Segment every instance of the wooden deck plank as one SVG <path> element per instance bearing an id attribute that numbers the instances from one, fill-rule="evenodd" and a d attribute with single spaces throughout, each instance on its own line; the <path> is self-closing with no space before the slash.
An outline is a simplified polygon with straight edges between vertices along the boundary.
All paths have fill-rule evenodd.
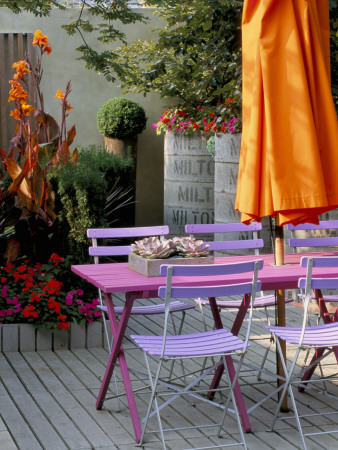
<path id="1" fill-rule="evenodd" d="M 79 446 L 78 448 L 93 448 L 103 446 L 112 446 L 113 443 L 101 429 L 98 423 L 94 421 L 72 394 L 75 384 L 78 391 L 81 384 L 80 380 L 76 383 L 72 382 L 68 385 L 68 379 L 59 379 L 60 372 L 65 372 L 61 362 L 53 352 L 44 351 L 33 353 L 25 353 L 25 358 L 38 374 L 41 380 L 53 397 L 63 409 L 66 414 L 81 433 L 86 440 L 86 444 L 83 439 L 83 447 Z M 69 371 L 69 380 L 72 380 L 72 375 Z"/>
<path id="2" fill-rule="evenodd" d="M 27 390 L 58 433 L 62 438 L 66 446 L 65 448 L 90 448 L 88 442 L 69 419 L 69 418 L 64 412 L 61 406 L 55 401 L 53 397 L 45 388 L 37 377 L 36 373 L 32 370 L 24 359 L 20 353 L 11 353 L 6 356 L 14 368 L 17 374 L 24 373 L 23 383 Z"/>
<path id="3" fill-rule="evenodd" d="M 135 450 L 135 442 L 125 397 L 120 398 L 121 411 L 117 411 L 117 399 L 105 401 L 102 411 L 95 410 L 96 399 L 109 355 L 104 347 L 90 349 L 76 348 L 65 350 L 0 354 L 0 409 L 3 419 L 0 423 L 0 449 L 11 450 L 16 448 L 26 450 L 63 448 L 82 449 Z M 273 432 L 268 431 L 276 405 L 276 397 L 268 400 L 250 414 L 253 433 L 245 434 L 248 450 L 288 449 L 301 449 L 299 434 L 294 423 L 278 421 Z M 230 436 L 216 437 L 216 428 L 170 432 L 168 438 L 168 450 L 181 450 L 191 446 L 208 446 L 240 439 L 234 414 L 229 414 L 225 423 L 225 430 L 230 430 Z M 165 426 L 188 425 L 192 423 L 200 424 L 208 419 L 213 423 L 217 421 L 220 411 L 202 402 L 194 402 L 194 407 L 183 397 L 169 407 L 165 415 Z M 255 373 L 241 375 L 240 379 L 246 406 L 251 406 L 274 388 L 276 382 L 257 382 Z M 302 394 L 296 393 L 299 411 L 312 412 L 325 408 L 336 409 L 337 399 L 317 395 L 313 392 Z M 163 317 L 134 317 L 129 321 L 127 333 L 159 333 L 163 322 Z M 308 449 L 320 449 L 335 450 L 338 446 L 338 434 L 306 438 Z M 336 428 L 337 415 L 329 418 L 313 417 L 304 420 L 304 427 L 312 431 Z M 195 332 L 204 328 L 200 312 L 196 309 L 188 312 L 184 332 Z M 253 343 L 246 359 L 251 364 L 258 364 L 269 341 L 265 340 Z M 131 368 L 139 369 L 144 367 L 143 353 L 138 350 L 126 350 L 128 364 Z M 256 310 L 252 330 L 254 334 L 263 333 L 268 336 L 264 327 L 265 321 L 263 313 Z M 299 323 L 302 311 L 287 304 L 287 320 L 289 324 Z M 157 435 L 148 435 L 144 450 L 159 450 L 161 446 Z M 140 416 L 144 414 L 147 403 L 146 395 L 136 395 Z M 222 320 L 230 327 L 236 311 L 222 311 Z M 273 351 L 268 354 L 266 366 L 272 372 L 275 368 L 275 355 Z M 212 327 L 210 308 L 204 308 L 208 327 Z M 188 364 L 187 370 L 199 368 L 202 363 Z M 338 386 L 330 384 L 330 392 L 338 395 Z M 142 386 L 146 384 L 145 380 L 132 382 L 134 386 Z M 174 374 L 181 374 L 181 368 L 177 363 L 174 368 Z M 293 356 L 293 350 L 288 348 L 288 357 Z M 158 428 L 155 419 L 151 429 Z M 122 378 L 116 370 L 117 379 Z M 334 371 L 335 363 L 329 370 Z M 115 391 L 112 383 L 110 389 Z"/>

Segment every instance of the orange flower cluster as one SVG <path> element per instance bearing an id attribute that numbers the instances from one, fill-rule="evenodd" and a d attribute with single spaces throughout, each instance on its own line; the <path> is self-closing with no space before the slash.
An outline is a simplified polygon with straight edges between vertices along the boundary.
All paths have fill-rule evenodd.
<path id="1" fill-rule="evenodd" d="M 10 115 L 14 117 L 15 120 L 24 120 L 25 116 L 29 116 L 30 112 L 34 110 L 33 106 L 28 104 L 24 99 L 29 98 L 27 91 L 23 88 L 17 80 L 17 78 L 22 78 L 25 72 L 30 72 L 26 65 L 20 64 L 25 61 L 19 61 L 18 63 L 14 63 L 12 67 L 16 68 L 17 72 L 14 76 L 14 80 L 9 80 L 11 87 L 9 94 L 8 102 L 12 101 L 16 101 L 17 105 L 16 109 L 10 112 Z"/>
<path id="2" fill-rule="evenodd" d="M 13 63 L 12 68 L 16 69 L 16 72 L 13 77 L 14 79 L 8 81 L 11 85 L 8 101 L 15 101 L 17 107 L 9 113 L 15 120 L 19 120 L 23 121 L 27 117 L 29 116 L 32 111 L 34 111 L 34 107 L 26 102 L 25 99 L 29 98 L 27 91 L 23 88 L 17 80 L 24 80 L 24 75 L 32 71 L 28 67 L 26 61 L 22 60 L 17 62 Z M 34 37 L 33 44 L 35 46 L 40 46 L 41 52 L 45 53 L 50 54 L 51 48 L 47 36 L 42 34 L 40 30 L 36 30 Z"/>
<path id="3" fill-rule="evenodd" d="M 56 98 L 59 99 L 64 100 L 65 96 L 65 92 L 64 94 L 61 90 L 57 90 L 56 94 Z M 67 112 L 68 111 L 74 108 L 68 104 L 66 100 L 65 104 L 65 108 Z"/>
<path id="4" fill-rule="evenodd" d="M 17 72 L 14 76 L 14 78 L 15 80 L 19 78 L 22 79 L 25 73 L 30 72 L 32 71 L 27 67 L 27 65 L 26 61 L 22 60 L 15 63 L 13 63 L 12 68 L 16 69 L 17 71 Z"/>
<path id="5" fill-rule="evenodd" d="M 50 44 L 48 40 L 48 36 L 42 34 L 40 30 L 36 30 L 34 36 L 33 42 L 33 46 L 39 46 L 39 47 L 41 50 L 41 52 L 46 53 L 49 55 L 50 54 L 52 50 Z"/>

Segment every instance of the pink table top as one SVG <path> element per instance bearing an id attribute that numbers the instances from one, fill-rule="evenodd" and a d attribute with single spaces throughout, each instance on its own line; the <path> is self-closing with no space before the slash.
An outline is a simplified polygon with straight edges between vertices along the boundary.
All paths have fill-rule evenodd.
<path id="1" fill-rule="evenodd" d="M 128 268 L 128 263 L 110 263 L 108 264 L 100 264 L 78 265 L 72 266 L 72 271 L 106 293 L 150 291 L 157 291 L 159 287 L 165 284 L 165 277 L 147 277 Z M 273 265 L 273 255 L 263 255 L 257 256 L 253 255 L 218 257 L 215 258 L 215 264 L 218 264 L 243 261 L 247 260 L 260 259 L 264 259 L 264 268 L 259 273 L 259 279 L 262 283 L 262 290 L 292 289 L 296 289 L 299 278 L 306 275 L 306 269 L 299 266 L 301 256 L 338 256 L 338 252 L 326 251 L 327 252 L 304 253 L 299 253 L 285 254 L 285 265 L 281 266 L 277 266 Z M 223 277 L 219 276 L 213 278 L 212 282 L 219 282 L 223 284 L 230 283 L 239 283 L 250 281 L 250 277 L 246 274 L 239 274 L 241 275 Z M 338 277 L 338 272 L 337 268 L 326 268 L 324 269 L 314 269 L 313 273 L 325 277 Z M 193 282 L 197 285 L 201 285 L 205 284 L 205 277 L 196 277 Z M 175 284 L 183 284 L 188 280 L 184 277 L 176 277 Z M 164 264 L 171 262 L 164 260 Z M 210 284 L 210 276 L 208 280 Z"/>

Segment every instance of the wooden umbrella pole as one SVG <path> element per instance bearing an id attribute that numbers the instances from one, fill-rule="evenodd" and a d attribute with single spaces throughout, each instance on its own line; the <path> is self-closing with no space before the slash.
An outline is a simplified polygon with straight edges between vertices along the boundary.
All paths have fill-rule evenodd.
<path id="1" fill-rule="evenodd" d="M 276 264 L 278 266 L 284 265 L 284 235 L 283 226 L 279 226 L 278 217 L 276 220 L 275 233 L 275 242 Z M 277 290 L 277 316 L 278 326 L 285 326 L 286 323 L 285 318 L 285 290 Z M 284 371 L 279 355 L 277 357 L 277 367 L 278 375 L 285 377 Z M 287 400 L 287 396 L 285 396 L 281 407 L 281 411 L 286 412 L 288 411 Z M 286 362 L 286 345 L 285 341 L 280 341 L 281 346 L 284 359 Z M 284 385 L 284 380 L 278 379 L 278 386 Z M 281 392 L 280 390 L 279 395 L 280 397 Z"/>

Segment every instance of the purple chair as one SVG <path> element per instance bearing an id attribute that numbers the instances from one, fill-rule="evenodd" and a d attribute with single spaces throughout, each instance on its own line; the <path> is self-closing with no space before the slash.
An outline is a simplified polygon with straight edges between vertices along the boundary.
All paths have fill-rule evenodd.
<path id="1" fill-rule="evenodd" d="M 121 241 L 124 242 L 127 238 L 135 240 L 137 239 L 152 236 L 158 236 L 162 238 L 169 233 L 169 226 L 161 226 L 138 227 L 122 228 L 113 228 L 87 229 L 87 237 L 92 240 L 92 246 L 89 247 L 89 254 L 94 257 L 94 263 L 99 264 L 100 258 L 105 257 L 127 256 L 131 251 L 131 245 L 121 245 Z M 170 310 L 173 328 L 175 334 L 180 334 L 182 330 L 186 311 L 194 308 L 194 306 L 182 301 L 172 303 Z M 165 306 L 162 301 L 158 303 L 141 306 L 132 306 L 131 315 L 153 315 L 164 314 L 165 310 Z M 111 351 L 112 345 L 111 346 L 110 330 L 107 325 L 106 317 L 103 313 L 103 320 L 108 349 Z M 108 308 L 104 305 L 103 296 L 99 289 L 99 295 L 100 303 L 99 308 L 106 313 Z M 181 313 L 182 315 L 178 329 L 173 316 L 176 313 Z M 115 313 L 120 316 L 123 311 L 123 306 L 115 306 Z M 104 241 L 105 245 L 98 245 L 98 241 Z M 114 374 L 115 385 L 117 390 L 116 378 Z M 182 364 L 182 371 L 184 369 Z"/>
<path id="2" fill-rule="evenodd" d="M 338 267 L 338 257 L 303 257 L 301 261 L 301 267 L 307 267 L 307 277 L 299 279 L 298 288 L 305 289 L 304 302 L 304 309 L 303 322 L 301 327 L 289 327 L 267 326 L 268 330 L 273 333 L 276 338 L 277 348 L 283 365 L 285 376 L 285 384 L 281 385 L 282 390 L 277 407 L 271 428 L 272 431 L 278 418 L 279 419 L 288 419 L 284 412 L 280 418 L 279 413 L 284 398 L 287 392 L 291 399 L 294 415 L 300 435 L 303 449 L 307 449 L 304 438 L 307 436 L 331 433 L 327 431 L 312 433 L 304 433 L 302 427 L 300 419 L 307 415 L 299 415 L 293 391 L 291 386 L 298 386 L 298 390 L 302 391 L 310 383 L 317 383 L 323 381 L 322 370 L 316 378 L 311 378 L 315 368 L 329 353 L 334 352 L 338 362 L 338 322 L 331 322 L 321 325 L 309 326 L 308 321 L 308 309 L 312 290 L 319 291 L 323 289 L 338 289 L 338 278 L 316 278 L 312 273 L 312 269 L 318 267 Z M 309 366 L 301 369 L 300 373 L 297 373 L 297 360 L 301 351 L 307 351 L 315 349 L 315 355 Z M 287 344 L 296 346 L 296 352 L 291 364 L 288 368 L 281 349 L 280 340 L 286 341 Z M 317 414 L 310 414 L 310 416 L 330 414 L 334 413 L 331 408 L 329 412 L 321 412 Z M 333 378 L 337 381 L 337 375 Z M 325 378 L 326 381 L 331 378 Z M 337 432 L 337 430 L 331 432 Z"/>
<path id="3" fill-rule="evenodd" d="M 224 235 L 230 235 L 237 238 L 236 240 L 224 240 L 205 241 L 211 251 L 221 252 L 225 252 L 236 250 L 243 250 L 254 251 L 255 255 L 259 256 L 259 249 L 263 248 L 264 244 L 263 240 L 258 238 L 258 232 L 262 230 L 262 223 L 253 222 L 248 225 L 240 223 L 201 224 L 186 224 L 185 231 L 192 236 L 199 235 L 221 234 L 221 237 L 224 239 Z M 257 294 L 253 307 L 255 309 L 264 309 L 267 321 L 270 326 L 271 323 L 267 307 L 276 307 L 276 299 L 274 294 L 268 294 L 266 295 L 262 292 Z M 216 302 L 218 309 L 225 308 L 240 309 L 243 300 L 223 299 Z M 270 338 L 270 343 L 265 352 L 259 371 L 257 379 L 260 380 L 265 362 L 273 341 Z M 208 300 L 195 299 L 200 308 L 205 329 L 206 329 L 206 323 L 203 311 L 203 306 L 209 306 Z M 236 335 L 238 335 L 244 318 L 237 317 L 232 330 Z M 288 303 L 294 301 L 290 298 L 286 297 L 284 302 Z M 259 336 L 251 338 L 256 340 L 263 338 Z M 217 324 L 216 318 L 214 318 Z"/>
<path id="4" fill-rule="evenodd" d="M 89 254 L 94 257 L 95 264 L 99 264 L 99 257 L 125 256 L 131 253 L 131 245 L 104 245 L 98 246 L 98 240 L 101 239 L 107 240 L 112 239 L 119 241 L 122 239 L 131 238 L 135 239 L 153 236 L 163 237 L 169 233 L 169 226 L 150 226 L 148 227 L 116 228 L 100 229 L 87 229 L 87 236 L 92 239 L 92 245 L 89 249 Z M 131 315 L 149 315 L 164 314 L 165 310 L 164 303 L 160 302 L 152 305 L 140 306 L 133 307 L 131 311 Z M 171 305 L 170 313 L 182 312 L 182 319 L 178 330 L 173 320 L 173 325 L 175 334 L 180 334 L 184 321 L 185 311 L 193 308 L 193 306 L 181 301 L 177 301 Z M 100 308 L 107 313 L 107 308 L 103 303 L 101 291 L 99 291 L 100 301 Z M 120 316 L 123 311 L 123 307 L 115 306 L 115 313 Z M 111 349 L 107 333 L 108 346 Z M 106 333 L 108 332 L 106 326 Z"/>
<path id="5" fill-rule="evenodd" d="M 233 390 L 238 386 L 237 382 L 244 356 L 248 348 L 252 317 L 252 307 L 257 289 L 261 288 L 261 283 L 257 280 L 258 272 L 263 266 L 263 260 L 256 261 L 218 265 L 161 265 L 161 274 L 167 276 L 166 286 L 159 287 L 159 296 L 165 298 L 165 305 L 166 309 L 163 336 L 150 336 L 132 335 L 131 337 L 144 352 L 147 369 L 152 390 L 146 415 L 141 422 L 143 426 L 141 439 L 139 445 L 143 443 L 149 420 L 153 416 L 157 417 L 161 442 L 164 450 L 166 448 L 164 431 L 172 431 L 176 429 L 165 430 L 162 425 L 161 414 L 164 408 L 182 395 L 193 397 L 195 402 L 199 400 L 214 404 L 219 409 L 223 409 L 219 424 L 204 425 L 218 427 L 218 436 L 220 434 L 229 405 L 232 400 L 242 441 L 230 445 L 242 445 L 246 448 L 245 440 Z M 240 339 L 225 328 L 193 334 L 184 334 L 176 336 L 168 335 L 168 319 L 171 301 L 186 298 L 211 298 L 244 294 L 250 306 L 248 325 L 245 339 Z M 210 367 L 204 368 L 203 373 L 195 371 L 180 380 L 184 381 L 188 380 L 188 385 L 182 384 L 176 378 L 173 383 L 165 382 L 166 392 L 163 392 L 163 386 L 161 377 L 163 366 L 170 361 L 186 359 L 206 358 L 213 357 L 220 360 Z M 227 381 L 227 390 L 229 394 L 223 405 L 211 401 L 205 395 L 208 390 L 208 385 L 203 389 L 199 386 L 202 381 L 221 364 L 224 364 Z M 216 285 L 210 281 L 200 286 L 189 286 L 189 277 L 211 277 L 245 272 L 252 273 L 252 282 L 228 285 Z M 182 276 L 187 277 L 184 285 L 175 286 L 175 276 Z M 232 355 L 239 359 L 236 371 L 232 363 Z M 155 368 L 153 358 L 159 363 Z M 180 433 L 187 428 L 179 427 Z M 159 404 L 158 398 L 162 398 L 163 403 Z M 224 447 L 224 445 L 216 446 L 211 448 Z M 199 425 L 195 428 L 202 428 L 205 426 Z"/>
<path id="6" fill-rule="evenodd" d="M 316 252 L 316 248 L 321 247 L 338 247 L 338 237 L 336 236 L 325 237 L 315 236 L 307 236 L 297 237 L 297 231 L 301 231 L 305 232 L 332 230 L 338 230 L 338 220 L 329 220 L 327 221 L 319 221 L 319 225 L 310 224 L 308 223 L 295 226 L 290 224 L 286 226 L 291 233 L 291 237 L 288 241 L 289 247 L 293 249 L 294 252 L 297 252 L 297 248 L 312 247 Z M 324 300 L 331 302 L 338 302 L 338 295 L 325 295 Z M 316 297 L 313 296 L 310 298 L 314 299 Z M 336 235 L 338 231 L 335 231 Z M 301 293 L 300 296 L 304 296 Z M 320 314 L 318 320 L 318 322 L 320 318 Z"/>

